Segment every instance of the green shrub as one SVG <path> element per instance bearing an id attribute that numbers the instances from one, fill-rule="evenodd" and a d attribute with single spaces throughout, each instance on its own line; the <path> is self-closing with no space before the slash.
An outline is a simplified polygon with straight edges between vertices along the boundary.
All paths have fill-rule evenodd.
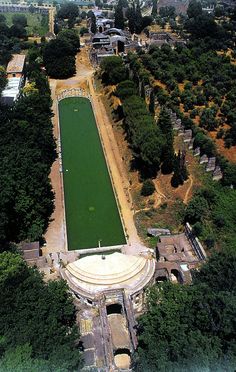
<path id="1" fill-rule="evenodd" d="M 153 194 L 155 190 L 155 186 L 152 180 L 150 179 L 148 179 L 144 181 L 143 184 L 141 191 L 141 195 L 146 196 L 152 195 Z"/>

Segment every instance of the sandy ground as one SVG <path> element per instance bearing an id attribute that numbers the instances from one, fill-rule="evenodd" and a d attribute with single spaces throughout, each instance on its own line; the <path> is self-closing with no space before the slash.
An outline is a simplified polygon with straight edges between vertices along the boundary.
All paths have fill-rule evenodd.
<path id="1" fill-rule="evenodd" d="M 110 120 L 100 97 L 94 88 L 93 76 L 94 70 L 90 64 L 88 57 L 88 50 L 85 46 L 77 56 L 76 62 L 77 70 L 76 75 L 69 79 L 65 80 L 57 80 L 51 79 L 50 84 L 52 93 L 54 117 L 53 120 L 55 138 L 58 139 L 58 115 L 57 110 L 56 95 L 60 93 L 65 89 L 79 87 L 89 90 L 92 98 L 94 111 L 106 159 L 110 173 L 113 185 L 120 209 L 122 220 L 128 243 L 124 250 L 129 254 L 136 254 L 145 248 L 138 237 L 133 218 L 134 214 L 132 200 L 129 191 L 129 186 L 128 177 L 123 164 L 121 155 L 115 138 Z M 46 244 L 43 249 L 44 253 L 63 251 L 67 250 L 66 235 L 66 228 L 64 214 L 64 208 L 63 185 L 62 178 L 59 171 L 59 160 L 57 159 L 52 166 L 51 177 L 52 186 L 55 193 L 55 210 L 52 216 L 52 220 L 45 235 Z"/>

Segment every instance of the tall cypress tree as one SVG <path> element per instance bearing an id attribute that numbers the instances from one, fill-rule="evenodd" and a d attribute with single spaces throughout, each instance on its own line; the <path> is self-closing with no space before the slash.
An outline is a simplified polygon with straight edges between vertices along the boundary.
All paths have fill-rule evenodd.
<path id="1" fill-rule="evenodd" d="M 162 165 L 161 169 L 164 174 L 168 174 L 172 172 L 173 170 L 175 157 L 173 143 L 174 142 L 172 125 L 171 122 L 170 117 L 166 110 L 162 108 L 162 110 L 159 117 L 158 124 L 163 135 L 164 135 L 165 141 L 165 145 L 163 146 L 162 157 Z"/>
<path id="2" fill-rule="evenodd" d="M 137 0 L 135 15 L 135 31 L 138 35 L 142 30 L 142 17 L 140 5 L 139 0 Z"/>
<path id="3" fill-rule="evenodd" d="M 124 20 L 122 0 L 119 0 L 115 10 L 115 22 L 114 24 L 116 28 L 121 29 L 123 30 L 124 28 Z"/>
<path id="4" fill-rule="evenodd" d="M 175 156 L 174 167 L 174 173 L 171 180 L 171 185 L 174 187 L 178 187 L 178 186 L 183 184 L 186 179 L 187 181 L 188 175 L 188 174 L 185 162 L 185 151 L 179 152 L 181 151 L 179 151 L 177 156 Z"/>
<path id="5" fill-rule="evenodd" d="M 154 114 L 155 112 L 155 95 L 154 90 L 152 90 L 150 96 L 149 109 L 150 113 Z"/>
<path id="6" fill-rule="evenodd" d="M 156 16 L 157 14 L 157 0 L 153 0 L 153 5 L 151 14 L 152 16 Z"/>
<path id="7" fill-rule="evenodd" d="M 95 34 L 97 30 L 96 19 L 96 17 L 94 13 L 92 11 L 91 18 L 91 28 L 90 28 L 92 33 Z"/>
<path id="8" fill-rule="evenodd" d="M 135 31 L 135 7 L 134 3 L 133 3 L 131 8 L 129 8 L 126 15 L 127 15 L 128 21 L 128 25 L 130 33 L 133 34 Z"/>

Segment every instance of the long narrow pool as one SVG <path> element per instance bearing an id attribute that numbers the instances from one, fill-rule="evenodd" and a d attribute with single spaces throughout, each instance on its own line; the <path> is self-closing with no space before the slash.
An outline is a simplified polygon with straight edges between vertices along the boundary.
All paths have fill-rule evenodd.
<path id="1" fill-rule="evenodd" d="M 126 242 L 122 225 L 110 178 L 106 163 L 91 104 L 87 98 L 79 97 L 71 97 L 63 99 L 59 103 L 59 115 L 62 153 L 63 176 L 68 248 L 70 250 L 98 247 L 100 240 L 101 246 L 110 246 L 123 244 Z"/>

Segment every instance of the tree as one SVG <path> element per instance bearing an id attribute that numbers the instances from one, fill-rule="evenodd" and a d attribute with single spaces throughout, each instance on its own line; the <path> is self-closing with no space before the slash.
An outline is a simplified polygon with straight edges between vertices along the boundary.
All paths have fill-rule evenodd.
<path id="1" fill-rule="evenodd" d="M 185 162 L 185 152 L 180 153 L 180 151 L 179 151 L 177 156 L 175 156 L 174 167 L 174 173 L 171 179 L 171 185 L 174 187 L 178 187 L 178 186 L 183 184 L 184 182 L 188 177 L 188 175 Z"/>
<path id="2" fill-rule="evenodd" d="M 170 18 L 175 19 L 176 15 L 175 8 L 174 6 L 167 6 L 163 7 L 160 7 L 159 12 L 160 16 L 163 18 Z"/>
<path id="3" fill-rule="evenodd" d="M 234 247 L 228 247 L 223 250 L 219 253 L 213 252 L 208 260 L 201 268 L 199 272 L 194 273 L 194 282 L 198 284 L 204 284 L 210 287 L 216 292 L 223 291 L 236 292 L 236 284 L 234 279 L 236 264 L 236 253 Z"/>
<path id="4" fill-rule="evenodd" d="M 135 32 L 138 34 L 142 31 L 143 27 L 142 29 L 143 24 L 142 20 L 142 16 L 139 0 L 137 0 L 136 4 L 135 15 Z"/>
<path id="5" fill-rule="evenodd" d="M 123 100 L 126 98 L 136 94 L 137 89 L 133 81 L 129 80 L 125 80 L 121 82 L 117 85 L 116 92 L 116 94 Z"/>
<path id="6" fill-rule="evenodd" d="M 124 80 L 125 80 L 127 73 L 122 58 L 118 56 L 113 56 L 103 59 L 100 65 L 102 77 L 103 82 L 107 84 L 117 84 Z"/>
<path id="7" fill-rule="evenodd" d="M 191 286 L 178 284 L 164 283 L 154 286 L 149 292 L 147 298 L 148 312 L 139 318 L 138 331 L 138 339 L 139 343 L 134 359 L 134 367 L 137 372 L 146 371 L 188 371 L 192 372 L 197 371 L 201 371 L 205 369 L 217 371 L 229 371 L 233 369 L 236 353 L 233 345 L 236 338 L 236 328 L 234 322 L 234 313 L 236 309 L 235 292 L 224 290 L 219 292 L 212 290 L 211 285 L 218 276 L 218 272 L 215 271 L 209 284 L 201 284 L 195 283 Z"/>
<path id="8" fill-rule="evenodd" d="M 14 14 L 12 17 L 12 21 L 13 25 L 19 25 L 24 28 L 27 27 L 27 19 L 25 15 L 21 14 Z"/>
<path id="9" fill-rule="evenodd" d="M 0 95 L 1 93 L 1 92 L 5 87 L 7 83 L 6 72 L 5 68 L 2 66 L 0 66 Z"/>
<path id="10" fill-rule="evenodd" d="M 59 10 L 57 15 L 59 19 L 68 19 L 68 24 L 71 29 L 74 25 L 76 18 L 79 14 L 79 10 L 78 6 L 74 3 L 70 2 L 68 3 L 66 3 L 62 4 Z"/>
<path id="11" fill-rule="evenodd" d="M 168 174 L 172 172 L 173 171 L 174 161 L 175 155 L 174 157 L 173 138 L 173 131 L 171 122 L 170 117 L 166 110 L 162 108 L 158 121 L 158 126 L 160 129 L 165 139 L 165 143 L 163 147 L 162 154 L 162 171 L 164 174 Z"/>
<path id="12" fill-rule="evenodd" d="M 153 0 L 152 5 L 152 10 L 151 14 L 152 16 L 156 16 L 157 14 L 157 0 Z"/>
<path id="13" fill-rule="evenodd" d="M 62 37 L 63 38 L 58 38 L 54 40 L 50 40 L 46 46 L 44 50 L 43 58 L 46 69 L 49 76 L 56 78 L 67 78 L 75 74 L 76 69 L 75 64 L 75 49 L 73 45 Z"/>
<path id="14" fill-rule="evenodd" d="M 187 14 L 189 18 L 196 18 L 202 14 L 202 9 L 201 2 L 200 2 L 196 0 L 191 0 L 189 3 L 188 9 L 187 10 Z"/>
<path id="15" fill-rule="evenodd" d="M 202 112 L 200 120 L 200 126 L 209 131 L 211 131 L 217 128 L 218 124 L 218 122 L 216 118 L 216 110 L 215 110 L 211 108 L 209 109 L 204 109 Z"/>
<path id="16" fill-rule="evenodd" d="M 27 33 L 24 27 L 20 24 L 13 24 L 10 28 L 10 33 L 12 37 L 18 38 L 23 39 L 21 38 L 26 38 L 27 34 Z"/>
<path id="17" fill-rule="evenodd" d="M 115 9 L 115 13 L 114 18 L 115 18 L 115 22 L 114 24 L 116 28 L 121 29 L 123 30 L 124 28 L 124 20 L 123 11 L 122 0 L 119 0 Z"/>
<path id="18" fill-rule="evenodd" d="M 153 194 L 155 190 L 155 186 L 152 180 L 150 179 L 148 179 L 144 181 L 142 187 L 141 191 L 141 195 L 145 196 L 149 196 Z"/>
<path id="19" fill-rule="evenodd" d="M 90 17 L 91 21 L 91 25 L 90 29 L 93 34 L 95 34 L 97 30 L 96 19 L 96 17 L 93 12 L 91 12 L 91 16 Z"/>
<path id="20" fill-rule="evenodd" d="M 47 366 L 47 363 L 41 360 L 49 361 L 52 369 L 65 371 L 81 367 L 81 356 L 76 343 L 79 337 L 77 329 L 75 325 L 75 311 L 72 299 L 68 292 L 68 288 L 64 281 L 55 281 L 47 283 L 44 282 L 41 274 L 35 269 L 28 267 L 19 254 L 14 254 L 9 252 L 5 252 L 0 255 L 0 327 L 0 332 L 3 339 L 1 346 L 5 352 L 4 358 L 0 363 L 4 365 L 11 363 L 15 363 L 17 359 L 21 362 L 42 364 Z M 12 349 L 16 349 L 17 353 L 15 356 L 8 356 Z M 37 360 L 31 360 L 31 354 Z"/>
<path id="21" fill-rule="evenodd" d="M 197 195 L 193 197 L 187 207 L 185 215 L 185 219 L 187 222 L 194 223 L 198 221 L 203 221 L 206 217 L 208 213 L 209 209 L 209 206 L 205 198 L 199 195 Z"/>
<path id="22" fill-rule="evenodd" d="M 136 20 L 135 19 L 135 7 L 134 2 L 131 7 L 132 8 L 128 8 L 126 15 L 128 19 L 128 25 L 130 33 L 133 34 L 135 31 L 135 24 Z"/>
<path id="23" fill-rule="evenodd" d="M 77 30 L 65 29 L 61 31 L 60 31 L 58 35 L 57 39 L 61 40 L 65 40 L 68 43 L 73 47 L 73 54 L 76 54 L 80 47 L 80 39 Z"/>
<path id="24" fill-rule="evenodd" d="M 49 176 L 51 166 L 56 157 L 55 144 L 53 136 L 51 119 L 52 113 L 50 107 L 51 103 L 49 86 L 46 77 L 40 72 L 40 65 L 34 64 L 34 70 L 32 72 L 30 59 L 29 64 L 28 82 L 35 88 L 29 90 L 16 101 L 13 110 L 0 105 L 1 126 L 0 129 L 0 151 L 1 155 L 0 170 L 1 174 L 0 193 L 0 208 L 1 212 L 0 235 L 1 250 L 11 242 L 18 242 L 24 240 L 28 240 L 35 241 L 40 239 L 47 228 L 48 224 L 49 218 L 53 211 L 53 201 L 54 197 L 50 183 Z M 32 116 L 34 119 L 34 124 L 32 127 Z"/>
<path id="25" fill-rule="evenodd" d="M 236 187 L 236 165 L 231 163 L 227 163 L 227 164 L 224 168 L 223 179 L 222 181 L 223 185 L 227 186 L 231 186 L 232 185 L 235 189 Z"/>
<path id="26" fill-rule="evenodd" d="M 16 371 L 24 371 L 28 370 L 36 372 L 44 371 L 45 372 L 50 372 L 51 370 L 50 361 L 42 360 L 44 359 L 33 358 L 32 353 L 32 347 L 28 344 L 24 344 L 26 345 L 18 346 L 13 349 L 6 350 L 6 351 L 0 360 L 0 370 L 5 372 Z M 59 371 L 64 371 L 58 365 Z"/>
<path id="27" fill-rule="evenodd" d="M 81 27 L 79 32 L 82 37 L 84 34 L 89 32 L 89 31 L 87 27 Z"/>
<path id="28" fill-rule="evenodd" d="M 154 114 L 155 112 L 155 94 L 153 90 L 152 89 L 150 96 L 149 109 L 150 113 Z"/>
<path id="29" fill-rule="evenodd" d="M 142 30 L 144 30 L 144 29 L 152 24 L 153 18 L 152 16 L 146 16 L 142 17 Z"/>

